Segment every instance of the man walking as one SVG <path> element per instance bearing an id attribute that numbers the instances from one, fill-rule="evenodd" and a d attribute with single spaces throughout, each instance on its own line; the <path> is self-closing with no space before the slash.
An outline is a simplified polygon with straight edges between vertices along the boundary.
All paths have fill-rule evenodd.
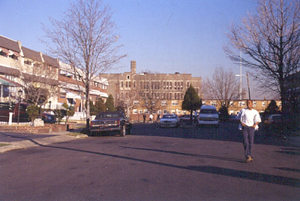
<path id="1" fill-rule="evenodd" d="M 259 114 L 256 110 L 252 108 L 253 104 L 252 100 L 247 100 L 247 108 L 241 111 L 240 120 L 243 130 L 242 129 L 243 137 L 243 143 L 245 152 L 246 162 L 250 162 L 253 161 L 252 152 L 253 145 L 254 143 L 254 131 L 258 129 L 258 125 L 261 121 L 260 115 Z"/>

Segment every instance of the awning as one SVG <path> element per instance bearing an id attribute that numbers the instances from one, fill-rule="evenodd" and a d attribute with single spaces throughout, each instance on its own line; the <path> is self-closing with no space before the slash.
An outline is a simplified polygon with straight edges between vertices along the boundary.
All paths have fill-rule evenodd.
<path id="1" fill-rule="evenodd" d="M 90 94 L 95 95 L 96 95 L 107 98 L 108 96 L 108 94 L 97 90 L 90 90 Z"/>
<path id="2" fill-rule="evenodd" d="M 21 84 L 15 82 L 2 77 L 0 77 L 0 85 L 8 86 L 13 87 L 22 87 L 22 85 L 19 85 Z"/>
<path id="3" fill-rule="evenodd" d="M 24 80 L 29 81 L 37 82 L 42 83 L 49 84 L 47 85 L 57 86 L 59 84 L 58 80 L 56 80 L 48 78 L 43 77 L 30 74 L 26 73 L 23 73 Z"/>
<path id="4" fill-rule="evenodd" d="M 17 77 L 21 76 L 20 75 L 20 71 L 18 69 L 9 67 L 1 66 L 0 64 L 0 74 L 9 75 Z"/>
<path id="5" fill-rule="evenodd" d="M 80 96 L 76 94 L 71 92 L 67 92 L 66 94 L 66 98 L 77 99 L 81 99 L 81 96 Z"/>

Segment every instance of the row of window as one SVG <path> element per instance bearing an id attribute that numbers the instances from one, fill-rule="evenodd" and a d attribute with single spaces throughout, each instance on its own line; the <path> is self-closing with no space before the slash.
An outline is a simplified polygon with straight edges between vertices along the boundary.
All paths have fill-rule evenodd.
<path id="1" fill-rule="evenodd" d="M 7 56 L 15 60 L 18 60 L 18 57 L 14 54 L 7 54 L 3 51 L 0 51 L 0 56 L 2 56 L 7 57 Z"/>
<path id="2" fill-rule="evenodd" d="M 154 113 L 155 115 L 155 113 L 159 115 L 166 114 L 170 114 L 168 113 L 180 115 L 182 114 L 186 114 L 186 111 L 184 111 L 176 109 L 177 110 L 170 110 L 172 111 L 164 110 L 158 110 L 158 111 Z M 142 110 L 134 109 L 132 110 L 132 114 L 150 114 L 150 112 L 146 109 Z"/>
<path id="3" fill-rule="evenodd" d="M 60 75 L 73 79 L 78 81 L 82 81 L 82 76 L 78 75 L 70 74 L 72 73 L 65 73 L 64 71 L 62 75 L 62 71 Z M 99 82 L 95 81 L 91 82 L 91 85 L 103 89 L 107 89 L 107 85 L 105 85 Z"/>
<path id="4" fill-rule="evenodd" d="M 209 104 L 214 106 L 217 107 L 217 101 L 204 101 L 201 103 L 205 104 Z M 238 103 L 237 103 L 239 107 L 246 107 L 246 101 L 238 101 Z M 267 102 L 263 101 L 261 102 L 261 106 L 265 107 L 266 105 L 267 107 Z M 257 107 L 257 101 L 253 101 L 253 107 Z M 234 101 L 230 101 L 229 105 L 232 106 L 234 106 Z"/>
<path id="5" fill-rule="evenodd" d="M 140 96 L 146 98 L 156 99 L 169 100 L 183 100 L 184 96 L 184 94 L 182 93 L 140 93 Z M 129 93 L 121 93 L 120 96 L 121 99 L 127 99 L 135 96 L 135 93 L 131 93 L 127 92 Z"/>
<path id="6" fill-rule="evenodd" d="M 151 82 L 146 81 L 142 81 L 139 83 L 139 87 L 142 89 L 174 89 L 183 90 L 183 82 L 175 82 L 167 81 L 161 82 L 157 81 Z M 129 81 L 121 81 L 120 83 L 120 87 L 123 88 L 131 88 L 131 87 L 135 88 L 136 87 L 136 83 L 134 80 L 133 82 Z M 186 84 L 188 88 L 190 85 L 190 83 L 188 82 Z"/>

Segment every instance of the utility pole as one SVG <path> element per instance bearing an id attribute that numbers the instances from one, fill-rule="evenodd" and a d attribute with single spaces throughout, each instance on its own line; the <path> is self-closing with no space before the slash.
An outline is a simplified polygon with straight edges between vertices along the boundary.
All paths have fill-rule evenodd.
<path id="1" fill-rule="evenodd" d="M 249 80 L 248 73 L 247 71 L 246 78 L 247 78 L 248 92 L 249 100 L 251 100 L 250 91 L 250 87 Z"/>
<path id="2" fill-rule="evenodd" d="M 239 92 L 240 96 L 240 100 L 242 100 L 242 62 L 241 51 L 240 53 L 240 74 L 239 75 L 240 79 Z"/>

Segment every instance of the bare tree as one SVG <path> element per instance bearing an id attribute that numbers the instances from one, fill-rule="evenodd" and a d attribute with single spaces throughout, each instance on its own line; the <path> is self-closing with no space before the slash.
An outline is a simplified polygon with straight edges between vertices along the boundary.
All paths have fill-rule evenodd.
<path id="1" fill-rule="evenodd" d="M 46 104 L 49 98 L 57 94 L 57 91 L 58 81 L 52 78 L 56 78 L 58 73 L 58 69 L 55 67 L 51 67 L 46 64 L 38 64 L 33 67 L 33 74 L 23 73 L 21 75 L 22 82 L 25 92 L 25 101 L 32 104 L 37 105 L 41 107 Z"/>
<path id="2" fill-rule="evenodd" d="M 82 81 L 85 87 L 86 124 L 87 128 L 89 127 L 90 115 L 89 101 L 90 97 L 90 82 L 101 73 L 107 70 L 115 63 L 126 55 L 119 55 L 118 52 L 120 46 L 117 45 L 118 36 L 114 32 L 114 23 L 112 22 L 110 9 L 102 4 L 101 0 L 77 0 L 65 14 L 64 18 L 61 20 L 56 20 L 52 19 L 51 21 L 53 28 L 52 30 L 46 30 L 47 37 L 48 37 L 54 46 L 50 51 L 64 62 L 72 66 L 75 72 L 77 68 L 85 74 L 82 77 Z M 75 74 L 80 74 L 79 72 Z"/>
<path id="3" fill-rule="evenodd" d="M 140 84 L 137 92 L 141 101 L 142 101 L 142 106 L 146 108 L 150 113 L 155 113 L 158 109 L 160 106 L 161 99 L 160 94 L 160 83 L 161 82 L 152 80 L 151 72 L 149 70 L 148 72 L 144 72 L 144 74 L 142 78 L 140 80 Z"/>
<path id="4" fill-rule="evenodd" d="M 204 83 L 203 91 L 205 98 L 211 99 L 215 99 L 220 102 L 218 103 L 228 108 L 231 100 L 237 99 L 239 96 L 239 84 L 233 72 L 231 71 L 224 71 L 224 69 L 220 67 L 216 68 L 211 78 L 207 78 L 205 82 Z"/>
<path id="5" fill-rule="evenodd" d="M 299 28 L 300 22 L 300 9 L 298 0 L 265 0 L 260 2 L 256 14 L 250 15 L 244 19 L 242 24 L 240 25 L 233 26 L 228 36 L 231 42 L 231 47 L 226 47 L 225 51 L 233 61 L 238 62 L 242 61 L 245 66 L 252 70 L 253 73 L 263 88 L 276 92 L 280 95 L 282 103 L 282 110 L 286 112 L 287 98 L 287 77 L 299 70 L 300 50 L 300 32 Z M 240 51 L 244 56 L 239 56 Z M 236 52 L 232 49 L 239 50 Z"/>

